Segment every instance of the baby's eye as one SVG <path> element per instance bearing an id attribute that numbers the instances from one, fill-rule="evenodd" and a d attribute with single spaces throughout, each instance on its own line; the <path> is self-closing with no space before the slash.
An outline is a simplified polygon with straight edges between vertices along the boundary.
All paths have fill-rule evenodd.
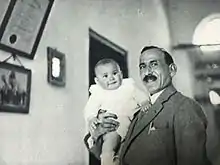
<path id="1" fill-rule="evenodd" d="M 117 70 L 116 72 L 113 72 L 113 75 L 117 75 L 118 74 Z"/>
<path id="2" fill-rule="evenodd" d="M 107 75 L 103 75 L 103 78 L 107 78 L 109 76 Z"/>

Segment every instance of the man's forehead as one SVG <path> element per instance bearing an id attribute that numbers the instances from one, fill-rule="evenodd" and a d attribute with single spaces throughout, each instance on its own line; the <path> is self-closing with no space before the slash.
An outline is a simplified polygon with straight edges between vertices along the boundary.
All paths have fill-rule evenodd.
<path id="1" fill-rule="evenodd" d="M 140 62 L 146 62 L 158 60 L 164 59 L 164 56 L 163 52 L 159 51 L 161 50 L 155 49 L 151 49 L 149 50 L 148 50 L 142 53 L 140 57 Z"/>

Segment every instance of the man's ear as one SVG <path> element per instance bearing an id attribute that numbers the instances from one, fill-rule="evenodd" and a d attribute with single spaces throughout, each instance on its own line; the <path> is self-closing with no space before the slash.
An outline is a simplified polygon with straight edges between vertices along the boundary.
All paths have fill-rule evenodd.
<path id="1" fill-rule="evenodd" d="M 176 74 L 177 70 L 177 66 L 173 63 L 169 65 L 169 70 L 171 78 L 172 77 Z"/>
<path id="2" fill-rule="evenodd" d="M 97 76 L 96 78 L 95 76 L 94 80 L 96 84 L 99 84 Z"/>

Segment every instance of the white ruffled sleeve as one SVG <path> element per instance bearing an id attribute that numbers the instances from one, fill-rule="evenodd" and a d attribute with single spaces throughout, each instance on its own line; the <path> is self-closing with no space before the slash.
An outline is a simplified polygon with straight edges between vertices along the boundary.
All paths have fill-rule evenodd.
<path id="1" fill-rule="evenodd" d="M 127 78 L 129 79 L 123 79 L 125 80 L 124 82 L 127 87 L 131 89 L 132 89 L 132 94 L 134 99 L 137 103 L 137 104 L 141 105 L 140 104 L 146 101 L 149 101 L 150 100 L 150 96 L 149 92 L 145 90 L 141 90 L 137 85 L 135 81 L 131 78 Z"/>
<path id="2" fill-rule="evenodd" d="M 98 85 L 92 85 L 89 90 L 91 93 L 91 94 L 88 100 L 84 109 L 84 116 L 86 123 L 86 127 L 88 126 L 88 122 L 91 118 L 96 117 L 96 116 L 101 105 L 101 99 L 99 91 L 99 89 Z"/>
<path id="3" fill-rule="evenodd" d="M 136 100 L 139 105 L 140 105 L 145 102 L 148 101 L 150 101 L 150 95 L 148 91 L 142 90 L 136 86 L 135 87 L 133 93 L 133 98 Z"/>

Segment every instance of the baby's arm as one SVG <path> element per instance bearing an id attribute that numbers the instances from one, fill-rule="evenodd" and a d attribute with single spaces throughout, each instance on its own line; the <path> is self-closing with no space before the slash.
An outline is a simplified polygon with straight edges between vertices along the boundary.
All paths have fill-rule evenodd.
<path id="1" fill-rule="evenodd" d="M 99 108 L 100 106 L 100 100 L 98 96 L 94 94 L 91 94 L 88 100 L 84 109 L 85 126 L 85 131 L 87 135 L 89 133 L 91 135 L 87 140 L 89 148 L 91 148 L 96 140 L 98 136 L 94 136 L 97 135 L 93 133 L 97 131 L 95 131 L 99 123 L 99 121 L 97 117 Z"/>
<path id="2" fill-rule="evenodd" d="M 151 106 L 151 102 L 148 100 L 146 100 L 140 103 L 139 104 L 141 110 L 147 112 L 145 111 L 149 111 L 148 110 Z"/>
<path id="3" fill-rule="evenodd" d="M 91 94 L 88 100 L 84 109 L 84 116 L 86 124 L 86 130 L 88 133 L 88 129 L 91 123 L 92 120 L 93 122 L 96 118 L 100 107 L 100 98 L 95 95 L 96 94 Z M 95 130 L 95 127 L 94 128 Z"/>

